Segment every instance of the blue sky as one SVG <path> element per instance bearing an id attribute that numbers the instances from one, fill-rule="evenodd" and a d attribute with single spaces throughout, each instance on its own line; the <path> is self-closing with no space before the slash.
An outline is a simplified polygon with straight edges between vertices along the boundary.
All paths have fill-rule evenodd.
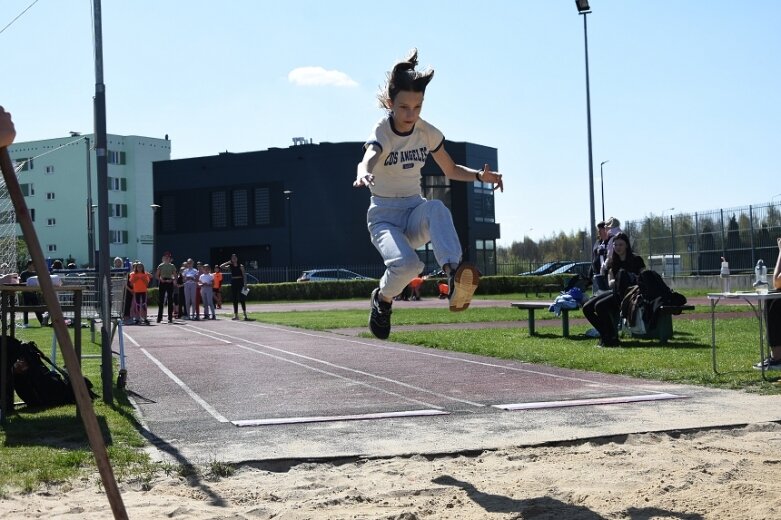
<path id="1" fill-rule="evenodd" d="M 412 47 L 419 47 L 421 64 L 436 69 L 427 93 L 422 117 L 440 128 L 448 139 L 496 147 L 507 190 L 497 196 L 497 216 L 503 234 L 499 244 L 590 228 L 583 25 L 573 0 L 425 0 L 372 3 L 353 1 L 270 1 L 136 0 L 132 2 L 103 1 L 103 48 L 109 133 L 172 138 L 172 158 L 287 147 L 297 135 L 319 142 L 363 141 L 382 114 L 374 98 L 390 66 Z M 781 148 L 781 0 L 669 0 L 592 0 L 588 24 L 596 216 L 601 217 L 600 164 L 604 160 L 605 213 L 627 220 L 657 215 L 760 203 L 781 198 L 779 155 Z M 15 116 L 19 142 L 60 137 L 71 131 L 92 132 L 95 82 L 91 3 L 86 0 L 40 0 L 0 34 L 6 73 L 0 103 Z M 3 0 L 0 29 L 31 4 L 34 0 Z"/>

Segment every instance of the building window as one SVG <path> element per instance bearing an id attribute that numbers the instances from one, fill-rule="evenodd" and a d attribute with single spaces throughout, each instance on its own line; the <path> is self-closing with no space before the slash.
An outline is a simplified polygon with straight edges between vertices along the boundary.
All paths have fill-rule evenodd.
<path id="1" fill-rule="evenodd" d="M 227 209 L 227 193 L 224 191 L 215 191 L 211 193 L 211 223 L 213 228 L 226 228 L 228 224 Z"/>
<path id="2" fill-rule="evenodd" d="M 32 223 L 33 222 L 35 222 L 35 210 L 34 208 L 30 208 L 29 210 Z"/>
<path id="3" fill-rule="evenodd" d="M 48 174 L 53 174 L 55 170 L 55 167 L 52 165 L 47 165 L 45 168 L 45 173 Z"/>
<path id="4" fill-rule="evenodd" d="M 495 270 L 496 264 L 495 240 L 475 240 L 475 258 L 478 268 L 483 274 L 492 275 L 496 274 Z"/>
<path id="5" fill-rule="evenodd" d="M 33 170 L 33 158 L 18 158 L 13 162 L 15 162 L 14 169 L 20 172 L 23 171 Z"/>
<path id="6" fill-rule="evenodd" d="M 47 219 L 47 226 L 49 226 L 51 227 L 56 225 L 56 219 L 54 218 L 51 218 Z"/>
<path id="7" fill-rule="evenodd" d="M 113 164 L 122 165 L 126 164 L 126 153 L 122 151 L 114 151 L 108 150 L 108 158 L 107 160 L 108 164 Z"/>
<path id="8" fill-rule="evenodd" d="M 127 204 L 109 204 L 109 216 L 119 218 L 127 218 Z"/>
<path id="9" fill-rule="evenodd" d="M 249 225 L 248 204 L 248 194 L 246 189 L 238 189 L 233 191 L 232 196 L 232 223 L 234 227 L 245 227 Z"/>
<path id="10" fill-rule="evenodd" d="M 25 197 L 30 197 L 35 195 L 34 186 L 32 183 L 24 183 L 26 184 L 21 184 L 20 187 L 22 192 Z"/>
<path id="11" fill-rule="evenodd" d="M 48 252 L 52 253 L 57 251 L 57 247 L 56 244 L 48 244 L 47 247 Z"/>
<path id="12" fill-rule="evenodd" d="M 110 243 L 115 244 L 128 244 L 128 231 L 124 230 L 110 230 L 109 233 Z"/>
<path id="13" fill-rule="evenodd" d="M 422 178 L 422 186 L 423 196 L 430 200 L 441 200 L 445 206 L 452 211 L 452 200 L 450 182 L 448 178 L 443 175 L 429 176 L 425 174 Z"/>
<path id="14" fill-rule="evenodd" d="M 267 226 L 271 224 L 271 213 L 270 194 L 268 188 L 257 188 L 254 190 L 255 220 L 255 225 Z"/>
<path id="15" fill-rule="evenodd" d="M 127 178 L 108 177 L 108 189 L 111 191 L 127 191 Z"/>
<path id="16" fill-rule="evenodd" d="M 54 200 L 55 198 L 55 193 L 53 192 L 47 192 L 46 196 L 47 200 Z"/>
<path id="17" fill-rule="evenodd" d="M 493 186 L 489 183 L 484 183 L 475 181 L 474 184 L 474 220 L 477 222 L 495 222 L 495 211 Z"/>

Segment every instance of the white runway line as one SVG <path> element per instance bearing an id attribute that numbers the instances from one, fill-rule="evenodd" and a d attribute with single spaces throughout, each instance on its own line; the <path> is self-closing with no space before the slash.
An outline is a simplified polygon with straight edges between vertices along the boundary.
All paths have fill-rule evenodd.
<path id="1" fill-rule="evenodd" d="M 451 413 L 441 410 L 409 410 L 411 411 L 389 412 L 349 415 L 335 416 L 324 416 L 302 417 L 280 418 L 252 420 L 246 420 L 232 421 L 233 424 L 239 427 L 273 425 L 296 424 L 303 423 L 363 420 L 385 419 L 390 418 L 449 415 Z"/>
<path id="2" fill-rule="evenodd" d="M 485 404 L 470 401 L 431 391 L 431 390 L 406 383 L 367 372 L 336 364 L 327 361 L 263 344 L 227 334 L 210 331 L 214 334 L 217 334 L 258 347 L 278 352 L 328 366 L 337 369 L 357 374 L 393 384 L 399 386 L 419 392 L 431 395 L 451 401 L 460 403 L 479 408 L 486 408 Z M 237 346 L 266 355 L 271 355 L 249 348 L 237 344 Z M 286 358 L 277 358 L 291 363 L 297 363 Z M 314 370 L 318 370 L 305 364 L 300 365 Z M 327 372 L 322 372 L 339 377 L 343 377 Z M 372 388 L 379 389 L 379 388 L 361 383 Z M 360 383 L 351 379 L 345 378 L 350 381 Z M 427 404 L 426 406 L 431 406 L 437 408 L 436 406 Z"/>
<path id="3" fill-rule="evenodd" d="M 631 388 L 631 386 L 593 380 L 582 377 L 569 376 L 532 369 L 492 363 L 421 350 L 415 350 L 390 343 L 370 342 L 351 339 L 332 333 L 326 336 L 308 331 L 304 331 L 250 322 L 244 325 L 317 338 L 325 340 L 338 341 L 372 347 L 403 352 L 415 355 L 431 357 L 470 364 L 518 372 L 528 373 L 558 379 L 589 383 L 600 387 Z M 643 391 L 664 393 L 663 392 L 644 388 Z M 521 360 L 515 360 L 514 363 L 529 364 Z"/>
<path id="4" fill-rule="evenodd" d="M 236 344 L 236 346 L 254 353 L 270 357 L 277 360 L 289 363 L 323 374 L 355 384 L 369 388 L 379 392 L 394 396 L 413 403 L 437 409 L 442 409 L 439 406 L 412 398 L 363 382 L 317 368 L 305 364 L 268 353 L 257 350 L 247 346 Z"/>
<path id="5" fill-rule="evenodd" d="M 168 376 L 173 381 L 179 386 L 197 403 L 206 411 L 221 423 L 231 422 L 219 413 L 210 405 L 190 388 L 158 360 L 142 347 L 140 350 Z"/>
<path id="6" fill-rule="evenodd" d="M 584 399 L 553 401 L 510 404 L 492 405 L 493 407 L 507 411 L 569 407 L 582 406 L 588 406 L 608 404 L 617 404 L 663 400 L 678 399 L 684 399 L 687 397 L 666 393 L 656 393 L 658 394 L 602 398 Z"/>

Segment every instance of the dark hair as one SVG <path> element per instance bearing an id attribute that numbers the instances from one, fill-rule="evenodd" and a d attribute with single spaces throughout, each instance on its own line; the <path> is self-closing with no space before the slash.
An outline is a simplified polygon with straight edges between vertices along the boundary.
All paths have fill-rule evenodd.
<path id="1" fill-rule="evenodd" d="M 634 255 L 631 245 L 630 239 L 626 233 L 620 232 L 610 239 L 610 241 L 614 242 L 617 240 L 623 240 L 626 244 L 626 257 L 628 258 Z M 615 265 L 621 260 L 614 248 L 612 254 L 608 261 L 608 265 L 611 270 L 613 270 Z"/>
<path id="2" fill-rule="evenodd" d="M 387 75 L 387 79 L 385 87 L 381 90 L 378 96 L 381 107 L 390 110 L 392 103 L 400 91 L 408 91 L 425 93 L 425 89 L 433 77 L 434 73 L 434 69 L 428 69 L 422 72 L 414 70 L 418 64 L 418 53 L 417 49 L 412 49 L 406 59 L 396 63 L 391 71 Z"/>

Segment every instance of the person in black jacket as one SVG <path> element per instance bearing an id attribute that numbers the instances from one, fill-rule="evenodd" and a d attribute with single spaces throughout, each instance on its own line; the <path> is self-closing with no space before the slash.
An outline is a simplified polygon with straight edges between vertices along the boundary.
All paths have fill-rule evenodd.
<path id="1" fill-rule="evenodd" d="M 613 238 L 613 252 L 606 265 L 607 269 L 608 285 L 611 290 L 590 299 L 583 307 L 583 313 L 595 329 L 599 332 L 600 338 L 599 346 L 606 347 L 614 347 L 620 344 L 617 334 L 617 325 L 614 320 L 619 314 L 621 301 L 628 288 L 637 284 L 637 277 L 645 268 L 645 264 L 642 258 L 632 252 L 629 237 L 624 233 L 620 233 Z"/>

